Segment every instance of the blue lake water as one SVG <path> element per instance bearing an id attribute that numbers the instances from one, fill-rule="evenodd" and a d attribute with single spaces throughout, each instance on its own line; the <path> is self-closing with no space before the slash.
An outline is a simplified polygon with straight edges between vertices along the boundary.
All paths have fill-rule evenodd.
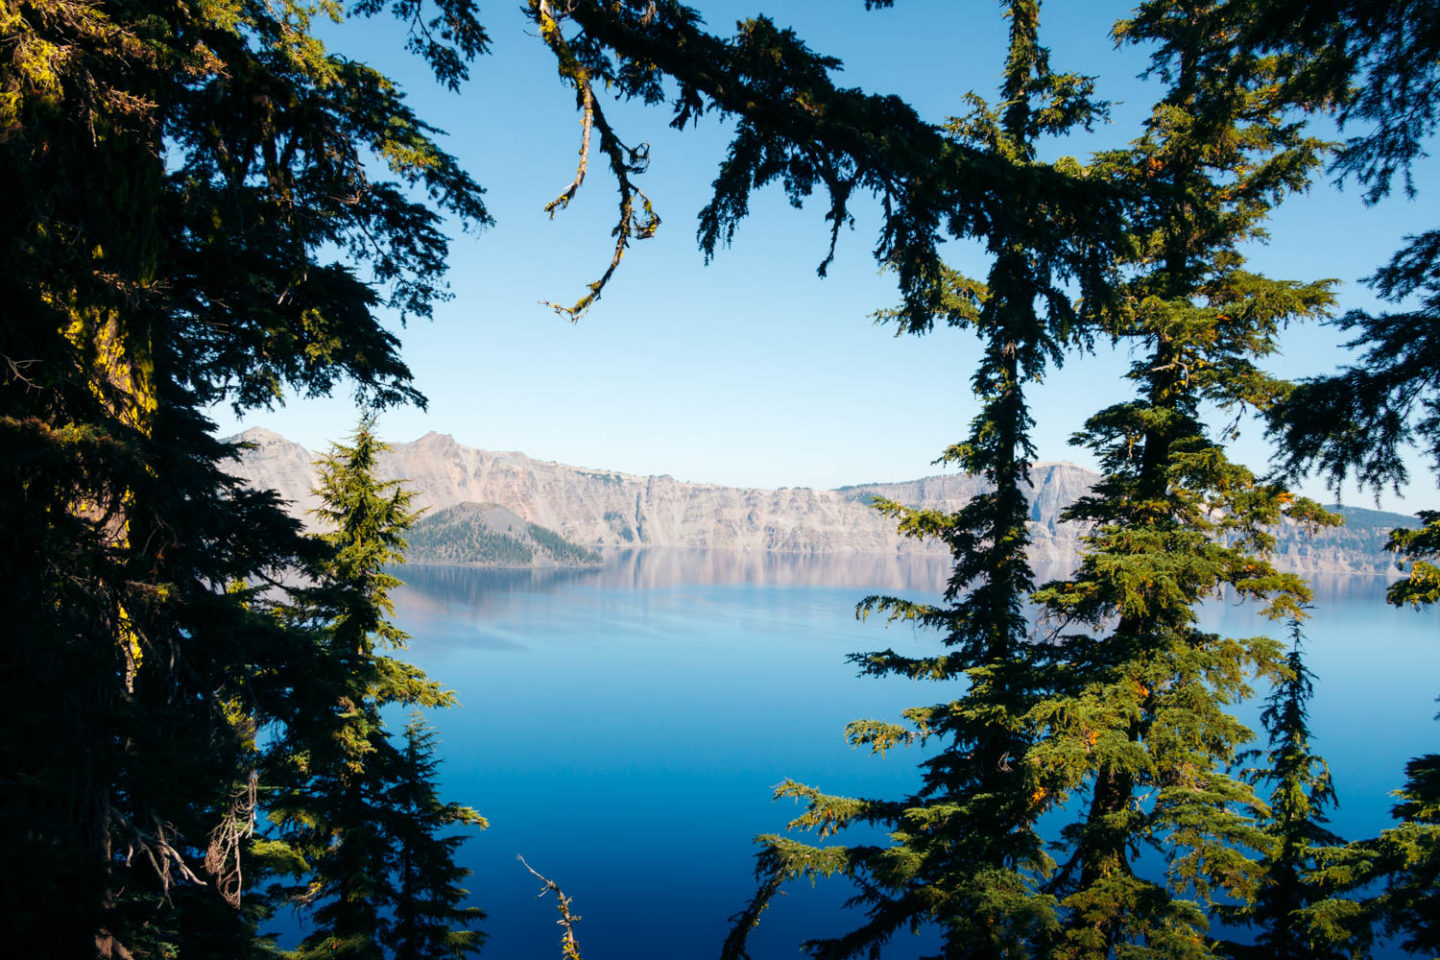
<path id="1" fill-rule="evenodd" d="M 652 551 L 622 555 L 596 571 L 495 571 L 410 567 L 396 599 L 398 620 L 413 636 L 409 657 L 458 694 L 464 708 L 438 713 L 445 797 L 479 808 L 493 824 L 463 847 L 473 901 L 488 911 L 486 957 L 558 958 L 553 899 L 536 900 L 539 885 L 514 858 L 520 854 L 573 897 L 579 942 L 587 960 L 717 956 L 731 916 L 752 894 L 753 835 L 781 831 L 796 807 L 770 801 L 772 787 L 787 776 L 838 794 L 897 797 L 917 784 L 915 752 L 893 751 L 884 759 L 848 748 L 841 733 L 848 720 L 864 717 L 894 719 L 901 709 L 951 695 L 934 683 L 856 677 L 846 653 L 888 647 L 915 653 L 936 648 L 932 633 L 855 621 L 854 603 L 869 592 L 894 592 L 923 600 L 938 596 L 949 570 L 945 562 Z M 1319 676 L 1311 713 L 1317 748 L 1330 762 L 1342 801 L 1332 825 L 1347 836 L 1370 835 L 1384 827 L 1407 758 L 1436 749 L 1435 699 L 1440 690 L 1440 612 L 1387 608 L 1379 579 L 1348 579 L 1317 584 L 1316 615 L 1307 628 L 1308 663 Z M 841 906 L 851 892 L 844 880 L 789 887 L 750 938 L 755 958 L 794 958 L 801 939 L 842 933 L 860 920 Z M 1280 631 L 1245 607 L 1216 601 L 1204 613 L 1206 626 L 1235 636 Z M 885 956 L 908 959 L 934 947 L 933 938 L 901 936 Z M 1242 712 L 1252 723 L 1259 706 L 1249 704 Z"/>

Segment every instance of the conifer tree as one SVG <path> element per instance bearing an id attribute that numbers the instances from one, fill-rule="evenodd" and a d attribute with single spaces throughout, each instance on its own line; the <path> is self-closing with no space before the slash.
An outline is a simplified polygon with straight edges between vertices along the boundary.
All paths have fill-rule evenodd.
<path id="1" fill-rule="evenodd" d="M 259 597 L 225 593 L 227 583 L 268 584 L 308 550 L 272 495 L 247 492 L 223 471 L 235 447 L 216 441 L 202 411 L 223 401 L 243 410 L 271 402 L 283 386 L 320 394 L 349 379 L 382 404 L 419 396 L 374 310 L 384 299 L 418 316 L 439 296 L 447 239 L 434 228 L 443 209 L 474 225 L 487 219 L 479 192 L 378 72 L 327 51 L 308 31 L 310 8 L 294 3 L 127 4 L 29 0 L 0 9 L 6 52 L 0 70 L 0 167 L 9 197 L 0 212 L 0 294 L 7 307 L 0 333 L 0 516 L 0 613 L 10 633 L 0 663 L 7 722 L 0 746 L 3 879 L 9 937 L 37 956 L 112 956 L 178 949 L 190 955 L 240 956 L 248 934 L 226 887 L 244 847 L 232 827 L 249 819 L 235 792 L 248 784 L 247 728 L 269 724 L 305 691 L 304 643 L 289 643 Z M 470 5 L 442 0 L 454 26 L 431 53 L 457 70 L 478 50 Z M 349 249 L 347 265 L 329 262 L 336 249 Z M 411 184 L 429 193 L 418 203 L 405 190 Z"/>
<path id="2" fill-rule="evenodd" d="M 1409 479 L 1403 451 L 1413 445 L 1440 467 L 1440 420 L 1435 416 L 1440 384 L 1440 230 L 1431 229 L 1414 236 L 1366 281 L 1397 310 L 1381 312 L 1348 311 L 1338 324 L 1355 335 L 1349 345 L 1360 356 L 1335 373 L 1303 381 L 1271 415 L 1272 432 L 1280 441 L 1283 468 L 1296 476 L 1317 469 L 1336 490 L 1352 476 L 1364 489 L 1398 488 Z M 1416 196 L 1413 166 L 1427 155 L 1426 143 L 1440 124 L 1440 8 L 1429 2 L 1336 0 L 1315 6 L 1279 0 L 1263 5 L 1236 38 L 1237 48 L 1279 51 L 1295 64 L 1286 81 L 1309 93 L 1307 107 L 1332 111 L 1349 135 L 1332 166 L 1338 179 L 1358 182 L 1368 203 L 1378 203 L 1390 194 L 1398 178 L 1407 197 Z M 1400 825 L 1331 858 L 1327 873 L 1330 882 L 1357 892 L 1385 884 L 1386 892 L 1369 898 L 1377 921 L 1415 952 L 1440 951 L 1440 754 L 1411 759 L 1394 813 Z M 1386 594 L 1390 603 L 1420 606 L 1440 600 L 1440 513 L 1422 510 L 1420 530 L 1393 530 L 1390 545 L 1409 570 Z"/>
<path id="3" fill-rule="evenodd" d="M 1279 960 L 1315 960 L 1348 957 L 1365 942 L 1367 931 L 1350 928 L 1346 921 L 1358 914 L 1358 903 L 1329 898 L 1316 877 L 1318 850 L 1343 844 L 1343 839 L 1328 828 L 1325 809 L 1338 803 L 1327 762 L 1312 751 L 1308 717 L 1314 676 L 1304 662 L 1302 624 L 1297 618 L 1290 621 L 1291 646 L 1281 673 L 1260 717 L 1269 739 L 1265 766 L 1251 773 L 1251 783 L 1270 786 L 1264 829 L 1270 844 L 1262 863 L 1262 877 L 1252 905 L 1238 912 L 1238 918 L 1257 928 L 1254 945 L 1231 945 L 1230 952 L 1239 957 L 1273 957 Z"/>
<path id="4" fill-rule="evenodd" d="M 843 937 L 806 943 L 811 956 L 836 958 L 867 955 L 900 931 L 931 923 L 943 930 L 945 957 L 1026 957 L 1057 927 L 1054 900 L 1042 888 L 1051 865 L 1035 826 L 1050 796 L 1027 761 L 1026 717 L 1041 689 L 1024 609 L 1035 584 L 1027 556 L 1032 422 L 1023 392 L 1083 336 L 1085 323 L 1061 284 L 1074 278 L 1069 265 L 1027 245 L 1024 238 L 1041 227 L 1018 216 L 991 230 L 986 240 L 994 263 L 983 285 L 947 269 L 925 299 L 931 311 L 921 319 L 905 308 L 888 313 L 904 333 L 925 334 L 936 321 L 977 330 L 985 346 L 971 385 L 982 406 L 966 441 L 947 450 L 941 460 L 985 478 L 989 488 L 952 516 L 880 500 L 874 505 L 896 519 L 905 535 L 940 539 L 950 547 L 955 563 L 942 606 L 921 605 L 895 597 L 869 597 L 859 608 L 943 631 L 944 652 L 915 658 L 889 650 L 852 656 L 863 673 L 966 683 L 965 691 L 942 703 L 907 710 L 904 724 L 859 720 L 847 728 L 848 740 L 876 751 L 933 739 L 944 744 L 938 755 L 923 762 L 924 782 L 917 794 L 896 801 L 840 799 L 792 782 L 783 783 L 776 795 L 800 798 L 808 807 L 790 826 L 816 828 L 822 837 L 855 822 L 884 825 L 893 845 L 814 848 L 778 837 L 761 838 L 759 895 L 738 918 L 724 955 L 744 956 L 744 938 L 784 878 L 840 870 L 856 882 L 869 922 Z M 1051 72 L 1048 51 L 1038 41 L 1039 3 L 1023 0 L 1003 5 L 1011 27 L 999 103 L 993 107 L 971 94 L 969 115 L 951 121 L 947 131 L 956 142 L 993 152 L 1020 168 L 1038 168 L 1036 141 L 1091 122 L 1100 112 L 1089 78 Z"/>
<path id="5" fill-rule="evenodd" d="M 453 844 L 430 856 L 429 865 L 440 873 L 429 878 L 418 875 L 413 861 L 397 876 L 397 849 L 413 851 L 416 809 L 396 810 L 392 805 L 409 789 L 411 800 L 426 789 L 434 766 L 419 766 L 413 750 L 397 751 L 383 728 L 382 710 L 393 703 L 436 708 L 451 705 L 455 698 L 415 667 L 388 654 L 404 646 L 408 636 L 388 618 L 394 613 L 389 593 L 401 583 L 388 568 L 404 560 L 404 532 L 419 514 L 410 508 L 413 495 L 397 481 L 382 482 L 375 476 L 376 457 L 385 447 L 373 433 L 374 415 L 364 417 L 348 445 L 338 445 L 319 461 L 319 518 L 328 529 L 322 536 L 328 548 L 315 571 L 316 585 L 299 591 L 292 617 L 313 627 L 317 670 L 324 671 L 326 682 L 317 689 L 329 702 L 303 704 L 271 751 L 269 815 L 304 863 L 304 886 L 292 895 L 312 910 L 315 928 L 301 945 L 300 957 L 381 957 L 401 905 L 414 912 L 417 892 L 427 882 L 449 890 L 454 868 L 446 858 Z M 447 806 L 436 816 L 450 812 L 478 823 L 473 811 Z"/>
<path id="6" fill-rule="evenodd" d="M 1227 772 L 1250 733 L 1227 709 L 1249 693 L 1249 677 L 1276 672 L 1278 646 L 1268 638 L 1225 638 L 1196 628 L 1198 603 L 1224 590 L 1261 603 L 1270 617 L 1296 616 L 1310 594 L 1299 577 L 1277 573 L 1265 558 L 1281 517 L 1333 523 L 1314 503 L 1294 497 L 1228 460 L 1201 407 L 1266 409 L 1285 388 L 1258 367 L 1283 323 L 1323 313 L 1332 299 L 1327 284 L 1272 281 L 1244 270 L 1238 245 L 1261 234 L 1264 216 L 1286 193 L 1303 188 L 1319 160 L 1319 143 L 1304 138 L 1275 82 L 1280 63 L 1270 57 L 1229 60 L 1222 5 L 1155 0 L 1115 28 L 1121 41 L 1156 43 L 1153 68 L 1169 84 L 1144 133 L 1129 149 L 1100 156 L 1092 170 L 1127 184 L 1143 199 L 1132 220 L 1133 248 L 1112 329 L 1116 338 L 1133 343 L 1136 398 L 1096 413 L 1075 440 L 1091 448 L 1102 464 L 1102 479 L 1063 516 L 1091 525 L 1081 566 L 1071 581 L 1049 585 L 1037 594 L 1063 628 L 1084 625 L 1088 633 L 1063 633 L 1050 649 L 1056 666 L 1053 692 L 1031 712 L 1042 733 L 1028 756 L 1082 812 L 1061 834 L 1065 861 L 1053 885 L 1066 919 L 1057 957 L 1209 957 L 1208 915 L 1215 902 L 1253 898 L 1261 866 L 1247 851 L 1265 849 L 1254 791 Z M 1137 861 L 1143 849 L 1164 854 L 1166 877 L 1149 877 Z"/>
<path id="7" fill-rule="evenodd" d="M 384 940 L 395 960 L 441 960 L 466 956 L 479 950 L 485 939 L 483 932 L 469 928 L 485 918 L 481 908 L 460 906 L 468 892 L 457 885 L 471 872 L 455 864 L 454 855 L 464 837 L 441 832 L 456 826 L 486 826 L 486 820 L 471 808 L 439 800 L 435 782 L 438 763 L 434 756 L 437 733 L 414 711 L 403 734 L 403 744 L 395 754 L 386 797 L 387 831 L 392 849 L 394 880 L 393 918 Z"/>

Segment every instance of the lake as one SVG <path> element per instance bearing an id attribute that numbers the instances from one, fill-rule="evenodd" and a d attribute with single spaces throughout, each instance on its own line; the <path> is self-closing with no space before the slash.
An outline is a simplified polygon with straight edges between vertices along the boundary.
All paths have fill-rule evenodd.
<path id="1" fill-rule="evenodd" d="M 781 831 L 796 809 L 792 801 L 770 802 L 772 787 L 787 776 L 836 794 L 898 797 L 918 784 L 916 751 L 893 751 L 884 758 L 848 748 L 841 732 L 848 721 L 863 717 L 894 719 L 902 708 L 942 699 L 943 687 L 904 679 L 857 678 L 845 654 L 890 646 L 904 653 L 935 649 L 933 633 L 854 619 L 856 600 L 875 591 L 933 600 L 943 588 L 950 566 L 940 560 L 647 551 L 618 555 L 598 570 L 505 571 L 413 566 L 401 572 L 409 584 L 396 594 L 397 620 L 413 637 L 409 657 L 458 694 L 464 707 L 432 716 L 442 735 L 444 797 L 476 807 L 492 824 L 462 848 L 474 902 L 488 911 L 486 957 L 559 958 L 554 898 L 536 899 L 540 886 L 515 859 L 520 854 L 573 898 L 585 960 L 717 956 L 731 916 L 753 892 L 753 835 Z M 1346 836 L 1369 835 L 1384 827 L 1407 758 L 1436 748 L 1435 698 L 1440 692 L 1440 611 L 1397 610 L 1383 604 L 1383 581 L 1353 577 L 1317 583 L 1315 618 L 1306 626 L 1309 663 L 1319 677 L 1311 710 L 1317 748 L 1331 763 L 1341 800 L 1332 825 Z M 859 921 L 841 906 L 851 892 L 844 880 L 792 885 L 767 913 L 750 940 L 755 958 L 794 958 L 800 939 L 842 933 Z M 1216 601 L 1204 610 L 1205 627 L 1237 635 L 1283 631 L 1246 607 Z M 906 959 L 933 948 L 937 939 L 902 935 L 885 956 Z M 1242 712 L 1253 725 L 1259 706 Z"/>

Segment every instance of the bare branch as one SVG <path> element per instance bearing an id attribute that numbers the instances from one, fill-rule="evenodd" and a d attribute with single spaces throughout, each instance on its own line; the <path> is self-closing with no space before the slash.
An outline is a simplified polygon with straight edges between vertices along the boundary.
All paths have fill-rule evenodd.
<path id="1" fill-rule="evenodd" d="M 211 832 L 204 865 L 205 869 L 214 879 L 217 890 L 232 907 L 240 907 L 243 884 L 240 851 L 241 842 L 254 834 L 258 779 L 256 772 L 252 770 L 246 785 L 233 792 L 229 808 L 219 824 Z"/>
<path id="2" fill-rule="evenodd" d="M 536 899 L 541 898 L 553 890 L 557 899 L 557 908 L 561 918 L 557 922 L 564 930 L 561 941 L 562 957 L 566 960 L 582 960 L 572 926 L 581 918 L 571 912 L 571 898 L 565 896 L 557 884 L 539 873 L 525 861 L 523 856 L 517 855 L 517 858 L 527 870 L 545 885 Z"/>
<path id="3" fill-rule="evenodd" d="M 577 94 L 580 101 L 582 116 L 582 137 L 576 174 L 569 186 L 554 200 L 547 204 L 544 209 L 553 220 L 557 210 L 566 208 L 583 183 L 588 169 L 591 136 L 594 116 L 594 97 L 592 88 L 588 81 L 578 85 Z"/>
<path id="4" fill-rule="evenodd" d="M 170 887 L 176 878 L 203 886 L 205 882 L 197 876 L 185 861 L 183 855 L 170 843 L 177 835 L 173 825 L 153 816 L 151 820 L 153 829 L 149 832 L 142 830 L 121 812 L 112 806 L 109 811 L 113 821 L 124 832 L 127 845 L 124 862 L 129 865 L 137 853 L 142 854 L 150 864 L 160 882 L 162 897 L 168 900 Z"/>

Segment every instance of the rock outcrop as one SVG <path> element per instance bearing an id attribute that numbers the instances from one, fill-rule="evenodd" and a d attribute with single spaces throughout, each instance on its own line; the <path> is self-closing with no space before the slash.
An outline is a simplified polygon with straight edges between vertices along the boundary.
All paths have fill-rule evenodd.
<path id="1" fill-rule="evenodd" d="M 416 494 L 416 504 L 437 512 L 463 503 L 495 504 L 582 547 L 596 549 L 653 547 L 828 554 L 945 555 L 944 546 L 897 536 L 893 522 L 867 506 L 876 496 L 918 507 L 955 511 L 983 488 L 975 477 L 946 475 L 899 483 L 860 484 L 835 490 L 738 488 L 679 481 L 669 476 L 641 476 L 537 460 L 517 452 L 491 452 L 463 446 L 447 435 L 430 433 L 413 442 L 396 444 L 379 460 L 378 471 L 384 479 L 403 479 Z M 1383 548 L 1386 529 L 1415 522 L 1401 515 L 1347 508 L 1350 526 L 1309 536 L 1288 525 L 1278 533 L 1277 566 L 1300 573 L 1384 573 L 1394 568 Z M 1097 478 L 1093 472 L 1069 463 L 1036 463 L 1032 469 L 1031 514 L 1032 562 L 1049 569 L 1073 566 L 1082 547 L 1080 526 L 1058 520 L 1062 510 L 1088 491 Z M 271 431 L 253 428 L 241 436 L 250 446 L 234 471 L 253 486 L 275 489 L 303 520 L 315 506 L 313 453 Z"/>

